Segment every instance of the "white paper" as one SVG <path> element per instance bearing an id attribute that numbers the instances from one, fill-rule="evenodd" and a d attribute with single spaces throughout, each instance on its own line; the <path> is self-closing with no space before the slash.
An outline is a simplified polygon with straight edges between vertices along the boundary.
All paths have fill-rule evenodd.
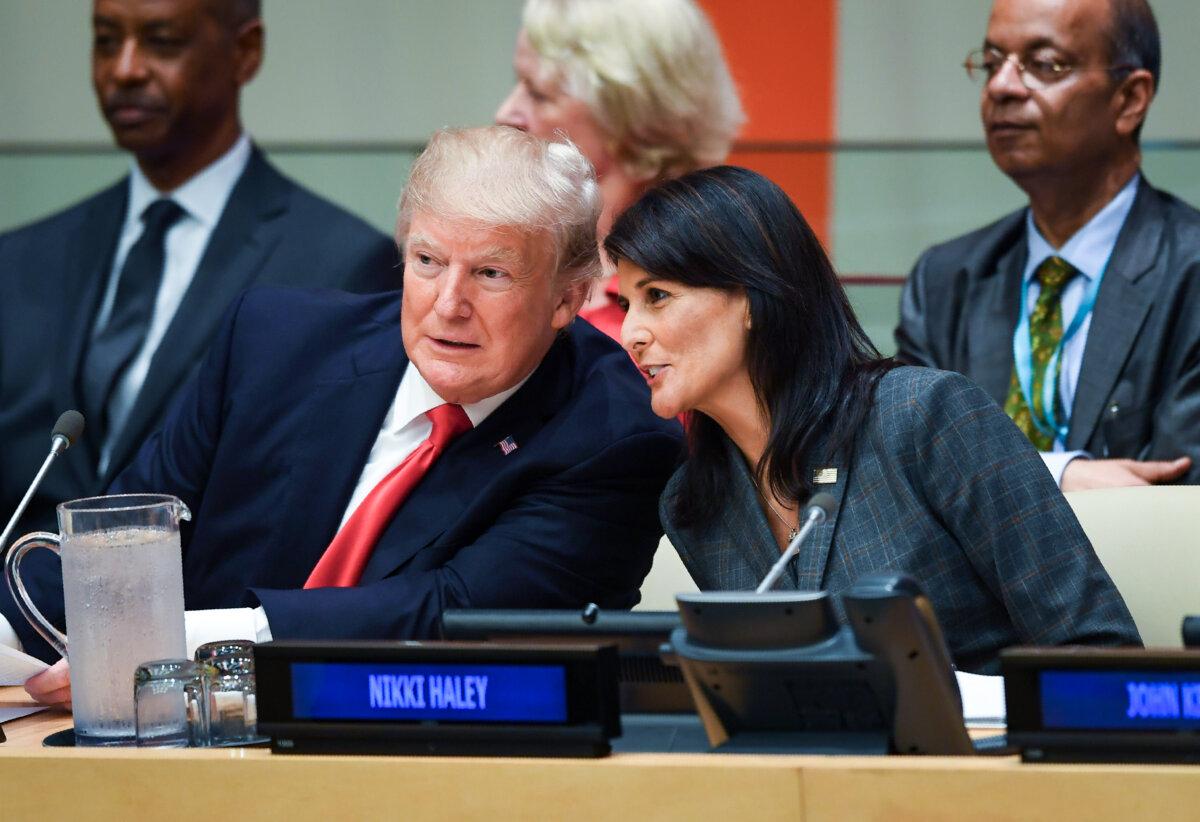
<path id="1" fill-rule="evenodd" d="M 987 676 L 955 671 L 962 701 L 964 722 L 969 726 L 983 728 L 1005 728 L 1006 710 L 1003 676 Z"/>
<path id="2" fill-rule="evenodd" d="M 31 705 L 27 705 L 7 707 L 0 703 L 0 724 L 26 716 L 39 711 L 45 710 L 47 706 Z"/>
<path id="3" fill-rule="evenodd" d="M 36 658 L 7 646 L 0 644 L 0 686 L 21 685 L 32 676 L 48 668 L 47 664 Z"/>

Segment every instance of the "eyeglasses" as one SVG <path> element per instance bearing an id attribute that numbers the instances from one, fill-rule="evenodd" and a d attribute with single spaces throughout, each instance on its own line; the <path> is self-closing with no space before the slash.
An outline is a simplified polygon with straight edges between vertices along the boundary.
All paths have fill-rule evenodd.
<path id="1" fill-rule="evenodd" d="M 971 51 L 963 64 L 969 78 L 974 82 L 988 83 L 1010 61 L 1014 61 L 1023 85 L 1031 91 L 1044 89 L 1064 79 L 1073 72 L 1092 71 L 1118 72 L 1132 70 L 1134 66 L 1127 64 L 1103 66 L 1080 67 L 1055 59 L 1042 59 L 1035 57 L 1022 58 L 1014 53 L 1006 54 L 998 49 L 988 48 Z"/>

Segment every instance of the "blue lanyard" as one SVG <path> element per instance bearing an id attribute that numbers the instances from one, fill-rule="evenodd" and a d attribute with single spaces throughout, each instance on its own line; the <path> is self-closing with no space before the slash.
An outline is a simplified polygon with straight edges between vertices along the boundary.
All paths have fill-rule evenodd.
<path id="1" fill-rule="evenodd" d="M 1064 332 L 1047 365 L 1046 376 L 1043 385 L 1043 417 L 1034 414 L 1034 405 L 1032 401 L 1032 377 L 1033 365 L 1029 327 L 1030 323 L 1028 300 L 1029 285 L 1033 277 L 1023 279 L 1021 291 L 1020 317 L 1013 339 L 1014 364 L 1019 383 L 1032 420 L 1039 431 L 1055 440 L 1066 442 L 1072 409 L 1066 409 L 1067 419 L 1060 423 L 1055 412 L 1058 389 L 1058 379 L 1049 376 L 1058 374 L 1058 367 L 1064 346 L 1080 329 L 1094 307 L 1100 286 L 1108 265 L 1108 259 L 1099 274 L 1090 284 L 1071 322 Z"/>

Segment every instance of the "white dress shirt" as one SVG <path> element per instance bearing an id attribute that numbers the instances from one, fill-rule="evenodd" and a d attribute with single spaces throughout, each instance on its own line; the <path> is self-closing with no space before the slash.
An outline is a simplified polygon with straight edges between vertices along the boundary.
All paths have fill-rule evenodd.
<path id="1" fill-rule="evenodd" d="M 445 402 L 424 379 L 417 368 L 410 365 L 405 371 L 392 404 L 384 420 L 338 528 L 343 526 L 371 490 L 423 442 L 432 433 L 432 423 L 425 414 Z M 461 406 L 475 428 L 527 381 L 527 377 L 508 389 L 478 402 Z"/>
<path id="2" fill-rule="evenodd" d="M 1035 224 L 1031 211 L 1027 211 L 1026 224 L 1028 258 L 1024 273 L 1024 282 L 1029 282 L 1026 308 L 1026 316 L 1031 315 L 1041 288 L 1034 275 L 1038 267 L 1050 256 L 1058 256 L 1073 266 L 1083 276 L 1075 276 L 1065 287 L 1061 296 L 1063 331 L 1070 326 L 1091 284 L 1103 274 L 1136 196 L 1140 175 L 1136 174 L 1113 199 L 1059 249 L 1055 249 L 1041 234 Z M 1080 328 L 1063 346 L 1058 388 L 1063 409 L 1072 409 L 1091 321 L 1090 312 L 1082 321 Z M 1083 451 L 1066 451 L 1064 441 L 1056 438 L 1051 452 L 1042 452 L 1043 460 L 1059 485 L 1067 464 L 1074 458 L 1091 456 Z"/>
<path id="3" fill-rule="evenodd" d="M 103 330 L 111 317 L 121 270 L 132 247 L 143 232 L 142 214 L 148 205 L 160 198 L 169 197 L 185 212 L 165 234 L 163 275 L 144 343 L 116 384 L 109 400 L 107 411 L 110 423 L 106 438 L 101 444 L 98 472 L 102 476 L 108 468 L 113 448 L 145 380 L 153 357 L 190 285 L 209 240 L 236 183 L 244 171 L 251 153 L 250 139 L 243 133 L 231 148 L 218 159 L 172 192 L 158 192 L 134 162 L 130 174 L 128 206 L 109 277 L 92 332 L 93 338 Z"/>

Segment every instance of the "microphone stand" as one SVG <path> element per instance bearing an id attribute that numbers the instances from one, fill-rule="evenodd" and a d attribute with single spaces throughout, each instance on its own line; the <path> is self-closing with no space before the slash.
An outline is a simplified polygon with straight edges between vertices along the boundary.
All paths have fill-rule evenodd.
<path id="1" fill-rule="evenodd" d="M 69 446 L 70 442 L 67 437 L 61 434 L 56 434 L 52 439 L 52 447 L 32 482 L 0 536 L 0 556 L 7 551 L 8 542 L 12 532 L 54 460 Z"/>
<path id="2" fill-rule="evenodd" d="M 756 589 L 755 593 L 760 594 L 770 590 L 776 583 L 784 571 L 788 562 L 799 553 L 800 546 L 812 529 L 826 520 L 826 511 L 819 505 L 811 505 L 807 508 L 805 521 L 795 536 L 789 543 L 786 549 L 772 567 L 769 572 Z"/>
<path id="3" fill-rule="evenodd" d="M 51 433 L 51 448 L 35 477 L 0 536 L 0 558 L 7 553 L 9 539 L 17 523 L 43 479 L 53 461 L 76 441 L 84 432 L 85 420 L 77 410 L 67 410 L 59 416 Z"/>

